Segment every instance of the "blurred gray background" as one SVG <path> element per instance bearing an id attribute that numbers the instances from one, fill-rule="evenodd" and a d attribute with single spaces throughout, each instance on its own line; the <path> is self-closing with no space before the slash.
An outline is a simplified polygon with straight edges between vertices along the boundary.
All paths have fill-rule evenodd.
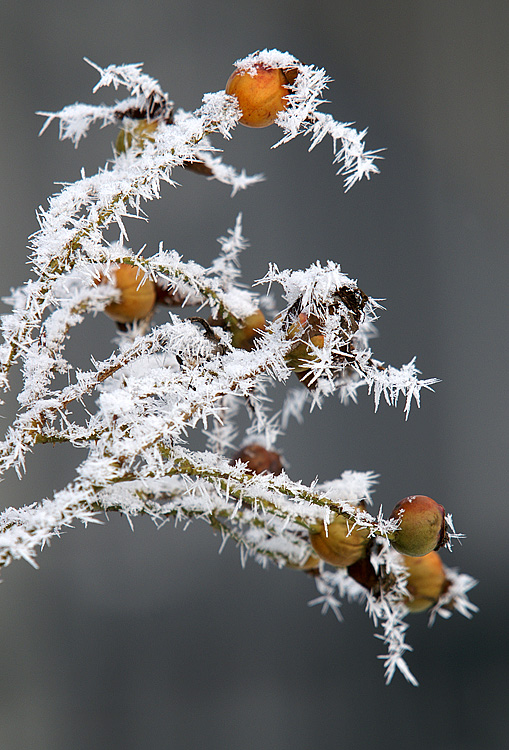
<path id="1" fill-rule="evenodd" d="M 1 294 L 26 280 L 26 238 L 37 229 L 35 211 L 56 188 L 54 183 L 78 179 L 81 165 L 91 173 L 111 155 L 112 129 L 95 130 L 76 152 L 69 142 L 58 143 L 55 124 L 39 139 L 37 110 L 56 110 L 75 101 L 112 101 L 110 92 L 90 93 L 97 79 L 83 55 L 102 65 L 141 61 L 180 107 L 195 109 L 203 93 L 223 88 L 235 60 L 259 48 L 276 47 L 325 69 L 333 79 L 325 111 L 368 130 L 368 148 L 386 148 L 380 174 L 345 194 L 332 166 L 330 142 L 308 154 L 304 138 L 271 152 L 279 131 L 238 129 L 225 148 L 225 161 L 266 175 L 267 181 L 230 200 L 228 188 L 190 174 L 176 175 L 183 187 L 164 190 L 161 202 L 147 206 L 151 224 L 130 222 L 132 247 L 154 251 L 159 241 L 205 263 L 213 259 L 217 242 L 241 209 L 251 246 L 243 261 L 246 281 L 262 277 L 270 260 L 295 269 L 331 257 L 371 295 L 386 300 L 374 349 L 377 357 L 398 366 L 415 355 L 424 376 L 443 380 L 405 423 L 403 411 L 382 405 L 377 415 L 369 396 L 346 408 L 333 399 L 280 441 L 294 478 L 329 480 L 348 468 L 380 473 L 375 502 L 388 510 L 406 494 L 427 493 L 446 506 L 468 539 L 445 560 L 481 580 L 471 597 L 482 609 L 470 623 L 459 615 L 428 630 L 425 615 L 411 618 L 409 663 L 422 684 L 415 690 L 398 677 L 385 688 L 378 642 L 364 612 L 345 603 L 343 624 L 305 605 L 315 594 L 313 582 L 302 573 L 261 569 L 251 561 L 244 572 L 233 544 L 218 556 L 219 541 L 204 524 L 157 530 L 148 520 L 137 520 L 134 535 L 125 520 L 114 517 L 105 526 L 70 530 L 39 555 L 40 571 L 20 561 L 3 572 L 0 605 L 0 748 L 7 750 L 123 750 L 173 748 L 308 750 L 315 746 L 457 749 L 498 748 L 507 742 L 507 506 L 506 495 L 507 351 L 506 340 L 507 234 L 508 5 L 506 1 L 321 0 L 206 2 L 5 0 L 0 5 L 0 171 L 2 190 L 0 209 Z M 1 507 L 34 502 L 72 479 L 79 454 L 61 447 L 39 447 L 28 461 L 25 481 L 9 476 L 1 486 Z M 90 321 L 74 343 L 77 363 L 108 353 L 114 330 L 108 321 Z"/>

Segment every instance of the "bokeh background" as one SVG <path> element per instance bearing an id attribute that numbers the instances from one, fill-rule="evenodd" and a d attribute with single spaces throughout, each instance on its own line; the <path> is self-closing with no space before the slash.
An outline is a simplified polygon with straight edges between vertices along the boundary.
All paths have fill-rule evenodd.
<path id="1" fill-rule="evenodd" d="M 180 107 L 195 109 L 203 93 L 223 88 L 234 61 L 257 49 L 277 47 L 325 69 L 332 78 L 327 108 L 336 118 L 368 129 L 368 148 L 386 148 L 380 174 L 345 194 L 332 166 L 330 142 L 308 154 L 304 138 L 271 152 L 279 131 L 238 129 L 225 147 L 225 161 L 266 175 L 267 181 L 232 199 L 226 187 L 189 174 L 178 175 L 182 188 L 164 190 L 162 200 L 147 207 L 151 224 L 129 223 L 132 246 L 155 250 L 159 241 L 205 263 L 216 255 L 216 241 L 243 211 L 245 233 L 252 244 L 242 263 L 247 281 L 262 277 L 270 261 L 293 268 L 332 258 L 371 295 L 386 300 L 374 349 L 377 357 L 398 366 L 415 356 L 424 376 L 443 380 L 405 423 L 403 411 L 382 405 L 377 415 L 368 396 L 345 408 L 333 399 L 280 441 L 293 478 L 330 480 L 348 468 L 380 473 L 375 500 L 389 511 L 398 499 L 413 493 L 429 494 L 447 507 L 468 539 L 445 560 L 481 580 L 471 597 L 482 609 L 470 623 L 459 615 L 428 630 L 425 615 L 411 618 L 409 663 L 422 685 L 413 689 L 399 676 L 386 688 L 372 627 L 359 607 L 345 604 L 342 625 L 305 604 L 316 595 L 312 581 L 301 573 L 241 565 L 233 544 L 218 556 L 219 541 L 204 524 L 158 530 L 147 520 L 137 520 L 133 534 L 125 520 L 113 517 L 103 527 L 69 530 L 39 555 L 40 571 L 20 561 L 2 572 L 0 614 L 0 747 L 6 750 L 86 750 L 270 748 L 300 750 L 323 746 L 463 750 L 504 747 L 508 735 L 507 686 L 507 371 L 506 324 L 509 4 L 504 0 L 347 0 L 143 1 L 4 0 L 0 5 L 0 212 L 1 294 L 26 279 L 26 238 L 37 229 L 35 210 L 61 182 L 77 180 L 81 166 L 92 172 L 111 155 L 112 130 L 94 131 L 78 150 L 58 141 L 55 124 L 39 139 L 37 110 L 55 111 L 74 101 L 111 101 L 109 92 L 90 93 L 98 77 L 82 56 L 101 64 L 141 61 Z M 9 477 L 1 484 L 1 507 L 33 502 L 71 481 L 79 455 L 65 448 L 40 447 L 28 460 L 25 480 Z M 74 344 L 77 363 L 108 353 L 114 330 L 108 321 L 89 322 Z"/>

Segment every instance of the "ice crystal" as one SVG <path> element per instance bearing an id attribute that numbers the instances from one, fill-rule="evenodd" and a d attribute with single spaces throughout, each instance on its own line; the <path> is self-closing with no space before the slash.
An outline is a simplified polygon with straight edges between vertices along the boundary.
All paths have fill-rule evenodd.
<path id="1" fill-rule="evenodd" d="M 369 343 L 380 306 L 332 261 L 312 263 L 306 270 L 279 270 L 273 263 L 253 291 L 241 282 L 240 256 L 248 243 L 242 232 L 241 215 L 219 240 L 220 252 L 206 267 L 161 244 L 151 257 L 129 247 L 126 218 L 143 216 L 143 203 L 160 197 L 161 181 L 176 185 L 175 171 L 188 168 L 230 186 L 233 194 L 261 180 L 223 164 L 213 137 L 230 138 L 240 116 L 236 100 L 222 91 L 204 95 L 202 105 L 192 113 L 176 109 L 157 81 L 143 73 L 141 64 L 100 66 L 91 63 L 101 76 L 94 89 L 126 87 L 129 96 L 113 105 L 73 104 L 47 116 L 42 131 L 58 119 L 60 137 L 78 145 L 93 125 L 118 125 L 125 133 L 111 160 L 95 174 L 65 185 L 39 213 L 40 229 L 31 239 L 33 277 L 3 300 L 13 309 L 2 317 L 3 343 L 0 347 L 0 386 L 10 388 L 10 370 L 18 365 L 22 378 L 18 411 L 0 443 L 0 475 L 13 468 L 22 477 L 27 454 L 41 443 L 67 443 L 88 449 L 72 483 L 42 501 L 0 511 L 0 567 L 21 558 L 36 566 L 37 551 L 74 523 L 99 523 L 105 512 L 116 511 L 131 519 L 143 513 L 160 526 L 170 518 L 187 523 L 198 517 L 239 547 L 242 564 L 251 558 L 263 565 L 312 567 L 319 595 L 311 602 L 341 618 L 341 598 L 363 602 L 388 650 L 383 656 L 388 682 L 398 669 L 413 685 L 416 681 L 405 662 L 406 571 L 389 542 L 398 522 L 368 512 L 376 474 L 345 470 L 338 479 L 306 485 L 290 477 L 285 469 L 276 474 L 230 457 L 239 443 L 275 450 L 293 417 L 301 422 L 306 407 L 322 406 L 324 398 L 336 392 L 342 401 L 355 400 L 361 385 L 374 395 L 376 410 L 382 397 L 394 407 L 402 395 L 406 417 L 423 388 L 430 390 L 436 379 L 419 380 L 414 358 L 400 370 L 373 358 Z M 324 72 L 276 50 L 263 50 L 235 63 L 252 73 L 259 64 L 293 70 L 286 109 L 276 119 L 284 134 L 277 146 L 302 133 L 311 135 L 310 151 L 328 134 L 347 190 L 359 179 L 377 172 L 375 152 L 365 151 L 364 135 L 318 111 L 329 79 Z M 120 326 L 112 354 L 79 370 L 68 357 L 66 343 L 82 320 L 124 300 L 114 272 L 122 264 L 135 267 L 154 287 L 157 303 L 169 308 L 167 318 L 156 326 L 150 316 Z M 318 523 L 327 529 L 338 514 L 347 519 L 348 527 L 368 530 L 364 579 L 349 569 L 330 569 L 314 558 L 308 532 Z M 453 609 L 468 617 L 477 609 L 466 597 L 475 580 L 447 568 L 448 587 L 430 613 L 448 617 Z M 278 313 L 274 295 L 263 299 L 257 292 L 261 284 L 282 289 L 283 307 Z M 187 439 L 197 429 L 207 436 L 207 451 L 192 451 Z M 287 394 L 279 411 L 269 397 L 269 387 L 279 381 Z M 244 437 L 239 436 L 238 418 L 245 411 L 249 424 Z M 448 514 L 448 542 L 459 537 Z M 106 232 L 116 225 L 119 241 L 106 240 Z"/>

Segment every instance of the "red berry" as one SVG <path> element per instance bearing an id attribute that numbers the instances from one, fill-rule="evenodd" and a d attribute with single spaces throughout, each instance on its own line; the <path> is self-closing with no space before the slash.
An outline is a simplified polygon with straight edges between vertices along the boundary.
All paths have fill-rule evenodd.
<path id="1" fill-rule="evenodd" d="M 442 546 L 445 538 L 445 511 L 443 507 L 427 496 L 415 495 L 403 499 L 396 505 L 389 518 L 400 520 L 400 525 L 391 540 L 392 546 L 401 554 L 418 557 L 422 556 Z"/>
<path id="2" fill-rule="evenodd" d="M 258 444 L 249 444 L 233 456 L 232 461 L 240 460 L 248 466 L 249 470 L 256 474 L 260 474 L 268 472 L 277 475 L 281 474 L 283 467 L 280 454 L 274 451 L 270 451 Z"/>
<path id="3" fill-rule="evenodd" d="M 238 69 L 233 72 L 226 84 L 226 93 L 237 98 L 239 107 L 242 113 L 240 123 L 250 127 L 266 127 L 274 122 L 278 114 L 286 108 L 287 104 L 288 85 L 289 81 L 283 70 L 275 68 L 269 68 L 258 62 L 251 70 Z"/>

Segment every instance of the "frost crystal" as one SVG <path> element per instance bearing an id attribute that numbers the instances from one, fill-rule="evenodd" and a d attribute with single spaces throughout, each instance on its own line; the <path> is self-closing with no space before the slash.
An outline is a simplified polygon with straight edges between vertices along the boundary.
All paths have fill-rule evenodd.
<path id="1" fill-rule="evenodd" d="M 342 401 L 355 400 L 361 385 L 373 393 L 377 410 L 382 397 L 393 407 L 402 395 L 407 418 L 413 399 L 419 406 L 421 389 L 430 390 L 436 379 L 419 380 L 414 360 L 398 369 L 374 359 L 369 345 L 380 306 L 333 262 L 313 263 L 305 270 L 279 270 L 274 264 L 254 286 L 282 287 L 283 309 L 277 312 L 274 296 L 265 300 L 240 281 L 240 255 L 249 246 L 242 233 L 242 217 L 219 239 L 220 253 L 207 267 L 186 259 L 163 241 L 151 257 L 129 248 L 126 219 L 143 217 L 143 202 L 159 198 L 162 180 L 176 186 L 174 171 L 188 168 L 232 187 L 232 195 L 262 179 L 224 165 L 212 138 L 230 138 L 240 116 L 235 99 L 223 91 L 204 95 L 201 107 L 192 113 L 178 109 L 140 64 L 98 67 L 100 79 L 94 89 L 126 87 L 129 97 L 110 106 L 76 104 L 46 115 L 45 130 L 53 120 L 59 120 L 59 137 L 78 145 L 93 124 L 121 126 L 114 158 L 95 174 L 65 185 L 39 213 L 40 230 L 32 237 L 31 278 L 4 300 L 13 310 L 2 317 L 3 342 L 0 348 L 0 386 L 9 389 L 11 368 L 18 367 L 22 377 L 18 411 L 0 444 L 0 475 L 12 469 L 23 477 L 26 455 L 41 443 L 67 443 L 88 449 L 72 483 L 45 500 L 0 512 L 0 567 L 20 558 L 35 566 L 37 551 L 76 522 L 99 523 L 105 512 L 119 511 L 129 519 L 144 513 L 161 526 L 169 517 L 186 523 L 198 517 L 239 547 L 242 565 L 251 557 L 260 563 L 311 570 L 320 595 L 311 602 L 341 618 L 340 599 L 363 601 L 388 651 L 383 657 L 388 682 L 398 669 L 411 683 L 417 684 L 406 663 L 406 571 L 401 558 L 389 544 L 398 522 L 367 512 L 376 477 L 372 472 L 344 471 L 338 479 L 306 485 L 289 477 L 275 448 L 293 418 L 302 421 L 305 408 L 321 407 L 325 398 L 336 393 Z M 328 134 L 348 190 L 357 180 L 377 172 L 375 152 L 366 151 L 362 134 L 318 111 L 329 79 L 324 72 L 276 50 L 263 50 L 235 63 L 250 72 L 259 64 L 293 71 L 286 107 L 275 122 L 284 131 L 279 146 L 301 133 L 311 135 L 310 151 Z M 135 301 L 142 281 L 151 289 L 157 305 L 169 308 L 167 318 L 158 325 L 134 312 L 121 324 L 110 356 L 81 371 L 69 360 L 66 345 L 75 328 L 90 314 L 111 314 L 111 305 Z M 318 526 L 327 529 L 338 515 L 347 519 L 350 533 L 355 527 L 369 531 L 359 568 L 330 569 L 313 554 L 309 533 Z M 477 609 L 466 597 L 475 580 L 447 568 L 447 586 L 430 613 L 448 617 L 453 609 L 468 617 Z M 130 291 L 118 285 L 116 270 L 123 265 L 137 269 L 139 281 Z M 187 438 L 197 429 L 206 434 L 207 451 L 191 451 Z M 283 382 L 287 393 L 279 410 L 268 396 L 270 385 Z M 231 457 L 239 443 L 255 447 L 259 462 Z M 238 419 L 245 410 L 250 425 L 239 439 Z M 448 514 L 447 542 L 459 537 Z M 119 241 L 106 240 L 106 233 L 116 225 Z"/>

